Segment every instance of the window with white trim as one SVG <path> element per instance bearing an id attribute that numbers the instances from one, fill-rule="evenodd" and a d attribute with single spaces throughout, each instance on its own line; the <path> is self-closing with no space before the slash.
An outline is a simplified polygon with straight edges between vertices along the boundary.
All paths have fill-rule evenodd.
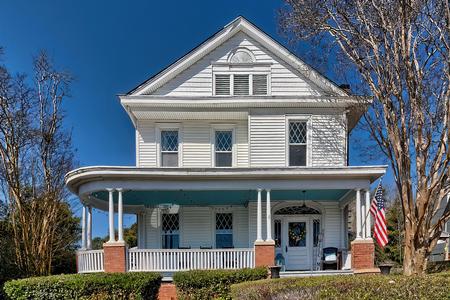
<path id="1" fill-rule="evenodd" d="M 215 166 L 218 167 L 232 167 L 233 163 L 233 130 L 215 130 L 214 144 Z"/>
<path id="2" fill-rule="evenodd" d="M 178 167 L 179 155 L 179 131 L 176 129 L 167 129 L 169 130 L 163 129 L 165 130 L 161 130 L 161 141 L 160 145 L 161 159 L 160 159 L 162 167 Z"/>
<path id="3" fill-rule="evenodd" d="M 167 213 L 163 213 L 161 216 L 162 239 L 162 249 L 175 249 L 179 248 L 179 213 L 173 214 Z"/>
<path id="4" fill-rule="evenodd" d="M 289 166 L 306 166 L 307 162 L 307 121 L 293 120 L 289 122 L 289 132 L 288 130 L 289 138 Z"/>
<path id="5" fill-rule="evenodd" d="M 216 248 L 233 248 L 233 217 L 232 213 L 216 213 Z"/>
<path id="6" fill-rule="evenodd" d="M 214 88 L 216 96 L 227 96 L 234 95 L 238 96 L 261 95 L 268 95 L 268 74 L 251 74 L 235 73 L 233 74 L 215 74 L 215 88 Z"/>

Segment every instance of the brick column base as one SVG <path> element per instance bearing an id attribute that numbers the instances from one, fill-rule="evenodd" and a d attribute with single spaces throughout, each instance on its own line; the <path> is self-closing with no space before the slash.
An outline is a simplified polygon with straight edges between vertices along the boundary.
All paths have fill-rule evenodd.
<path id="1" fill-rule="evenodd" d="M 375 267 L 374 263 L 375 255 L 375 247 L 374 243 L 372 239 L 356 240 L 351 242 L 351 265 L 353 270 L 355 274 L 380 273 L 380 268 Z"/>
<path id="2" fill-rule="evenodd" d="M 275 257 L 275 244 L 272 240 L 271 242 L 255 242 L 254 246 L 255 248 L 255 265 L 256 267 L 265 266 L 273 266 L 275 262 L 274 263 Z"/>
<path id="3" fill-rule="evenodd" d="M 127 266 L 126 258 L 127 246 L 125 242 L 108 242 L 103 244 L 104 256 L 104 271 L 107 273 L 123 273 L 127 271 Z"/>
<path id="4" fill-rule="evenodd" d="M 159 289 L 158 296 L 158 300 L 175 300 L 179 299 L 177 297 L 176 288 L 174 284 L 172 283 L 165 283 L 163 282 L 160 287 Z"/>

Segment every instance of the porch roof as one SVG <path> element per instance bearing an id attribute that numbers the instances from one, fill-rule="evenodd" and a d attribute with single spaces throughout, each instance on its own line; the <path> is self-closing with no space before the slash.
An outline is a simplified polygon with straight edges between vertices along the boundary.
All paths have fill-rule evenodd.
<path id="1" fill-rule="evenodd" d="M 101 209 L 106 209 L 108 197 L 106 188 L 124 188 L 123 198 L 125 207 L 158 205 L 166 203 L 184 205 L 236 205 L 245 204 L 256 199 L 256 189 L 272 189 L 272 200 L 296 200 L 335 201 L 343 200 L 353 188 L 367 189 L 373 181 L 385 173 L 386 166 L 307 168 L 303 167 L 269 168 L 153 168 L 96 166 L 76 169 L 67 174 L 65 179 L 68 189 L 78 195 L 83 201 Z M 301 193 L 306 189 L 306 197 Z"/>

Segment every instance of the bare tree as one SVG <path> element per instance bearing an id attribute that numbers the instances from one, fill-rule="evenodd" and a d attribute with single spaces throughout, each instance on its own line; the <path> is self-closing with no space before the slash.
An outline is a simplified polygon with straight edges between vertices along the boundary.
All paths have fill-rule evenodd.
<path id="1" fill-rule="evenodd" d="M 404 272 L 409 275 L 424 273 L 428 256 L 436 244 L 445 223 L 450 217 L 450 204 L 446 207 L 443 215 L 437 215 L 441 200 L 449 191 L 449 164 L 450 154 L 448 146 L 450 116 L 449 112 L 450 52 L 450 9 L 448 0 L 417 1 L 397 0 L 326 0 L 322 1 L 300 0 L 286 0 L 286 5 L 280 10 L 280 22 L 282 30 L 295 40 L 322 39 L 328 40 L 336 52 L 342 55 L 353 66 L 354 74 L 360 77 L 374 99 L 371 109 L 365 114 L 364 119 L 371 136 L 388 159 L 393 170 L 405 220 Z"/>
<path id="2" fill-rule="evenodd" d="M 5 193 L 9 206 L 9 218 L 12 228 L 16 262 L 20 269 L 27 275 L 50 274 L 54 255 L 74 242 L 66 239 L 74 236 L 65 232 L 63 211 L 67 211 L 67 205 L 64 200 L 67 196 L 63 182 L 64 174 L 73 167 L 73 150 L 71 144 L 71 137 L 63 127 L 62 103 L 68 95 L 69 85 L 72 79 L 68 73 L 55 70 L 46 53 L 40 53 L 34 60 L 34 75 L 31 85 L 24 75 L 12 76 L 4 66 L 0 66 L 0 180 L 5 188 Z"/>

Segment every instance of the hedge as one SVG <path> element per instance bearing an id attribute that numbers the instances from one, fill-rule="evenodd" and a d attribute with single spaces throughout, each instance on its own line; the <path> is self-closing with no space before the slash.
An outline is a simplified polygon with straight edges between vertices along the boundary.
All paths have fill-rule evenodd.
<path id="1" fill-rule="evenodd" d="M 156 299 L 162 278 L 160 274 L 152 273 L 118 273 L 112 274 L 96 273 L 94 274 L 84 274 L 58 275 L 42 277 L 35 277 L 9 281 L 5 283 L 4 288 L 6 294 L 11 300 L 42 299 L 54 300 L 59 299 L 100 300 L 119 299 Z"/>
<path id="2" fill-rule="evenodd" d="M 178 296 L 180 300 L 187 299 L 191 300 L 216 299 L 231 299 L 230 292 L 230 287 L 232 284 L 263 279 L 268 277 L 268 272 L 266 268 L 262 268 L 233 270 L 197 270 L 174 273 L 173 280 L 176 287 Z"/>
<path id="3" fill-rule="evenodd" d="M 450 272 L 450 261 L 441 261 L 437 262 L 429 262 L 427 266 L 427 273 L 436 273 L 448 271 Z"/>
<path id="4" fill-rule="evenodd" d="M 233 299 L 242 300 L 279 299 L 406 299 L 410 300 L 415 299 L 450 299 L 450 273 L 437 274 L 421 276 L 413 276 L 409 277 L 401 275 L 382 276 L 378 275 L 354 276 L 349 275 L 300 278 L 288 278 L 269 280 L 265 280 L 249 283 L 243 283 L 231 286 L 231 294 Z"/>

